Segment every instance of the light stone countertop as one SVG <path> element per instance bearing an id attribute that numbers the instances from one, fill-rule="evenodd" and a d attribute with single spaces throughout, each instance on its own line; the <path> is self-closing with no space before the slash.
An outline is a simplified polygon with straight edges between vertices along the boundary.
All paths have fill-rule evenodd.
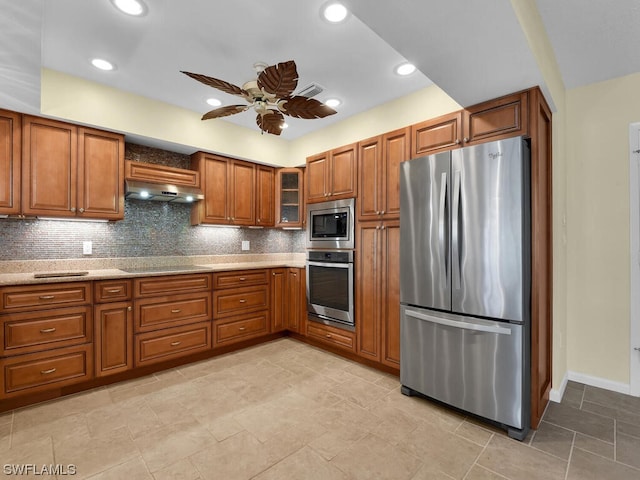
<path id="1" fill-rule="evenodd" d="M 155 276 L 240 270 L 287 267 L 305 268 L 305 254 L 254 254 L 252 255 L 202 256 L 184 257 L 139 257 L 112 259 L 90 259 L 39 261 L 20 261 L 0 262 L 0 286 L 55 283 Z M 67 272 L 87 272 L 87 275 L 34 278 L 35 273 L 64 273 Z M 148 268 L 152 271 L 127 272 L 120 268 L 142 270 Z M 184 270 L 178 270 L 183 266 L 188 267 Z"/>

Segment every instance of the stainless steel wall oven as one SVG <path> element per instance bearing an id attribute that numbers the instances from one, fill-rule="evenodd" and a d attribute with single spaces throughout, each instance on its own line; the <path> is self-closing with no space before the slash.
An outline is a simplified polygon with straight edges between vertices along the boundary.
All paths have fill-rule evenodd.
<path id="1" fill-rule="evenodd" d="M 353 250 L 337 250 L 327 251 L 309 250 L 307 254 L 306 275 L 308 317 L 310 321 L 315 321 L 354 331 L 355 326 L 353 306 L 354 302 Z"/>

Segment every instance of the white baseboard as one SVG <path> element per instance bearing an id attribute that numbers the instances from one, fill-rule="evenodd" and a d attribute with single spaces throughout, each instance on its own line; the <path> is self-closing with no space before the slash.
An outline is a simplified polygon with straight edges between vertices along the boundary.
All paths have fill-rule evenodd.
<path id="1" fill-rule="evenodd" d="M 549 399 L 554 402 L 560 403 L 564 394 L 569 380 L 583 384 L 616 392 L 631 395 L 631 389 L 630 385 L 576 372 L 568 371 L 563 378 L 558 389 L 551 389 Z"/>
<path id="2" fill-rule="evenodd" d="M 558 389 L 552 388 L 550 392 L 549 397 L 550 401 L 557 402 L 555 403 L 560 403 L 563 397 L 569 378 L 569 373 L 565 371 L 565 374 L 562 380 Z"/>

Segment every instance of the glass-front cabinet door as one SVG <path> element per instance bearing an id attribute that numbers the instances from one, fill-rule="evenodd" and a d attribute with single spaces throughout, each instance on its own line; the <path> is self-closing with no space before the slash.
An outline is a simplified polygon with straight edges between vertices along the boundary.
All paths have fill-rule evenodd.
<path id="1" fill-rule="evenodd" d="M 276 207 L 276 227 L 285 228 L 302 228 L 304 223 L 303 184 L 303 169 L 299 168 L 282 168 L 277 171 L 277 177 L 276 186 L 277 190 L 276 195 L 277 202 Z"/>

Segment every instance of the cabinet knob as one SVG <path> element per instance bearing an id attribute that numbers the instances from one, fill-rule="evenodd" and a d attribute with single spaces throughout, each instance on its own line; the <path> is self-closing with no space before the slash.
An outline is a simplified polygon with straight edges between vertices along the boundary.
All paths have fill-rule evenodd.
<path id="1" fill-rule="evenodd" d="M 385 228 L 384 224 L 383 226 L 382 224 L 381 229 L 384 230 Z"/>
<path id="2" fill-rule="evenodd" d="M 132 311 L 132 307 L 130 306 L 128 306 L 127 309 L 127 311 Z"/>
<path id="3" fill-rule="evenodd" d="M 74 213 L 76 212 L 76 208 L 75 207 L 71 207 L 70 210 L 70 211 Z"/>
<path id="4" fill-rule="evenodd" d="M 456 139 L 454 143 L 457 145 L 460 144 L 460 140 L 458 139 Z"/>
<path id="5" fill-rule="evenodd" d="M 80 213 L 84 213 L 85 209 L 84 211 L 84 208 L 80 208 L 79 211 Z"/>
<path id="6" fill-rule="evenodd" d="M 465 143 L 469 141 L 469 138 L 467 137 L 466 136 L 463 140 Z"/>
<path id="7" fill-rule="evenodd" d="M 381 212 L 381 215 L 384 215 L 385 213 L 385 212 L 383 209 Z"/>
<path id="8" fill-rule="evenodd" d="M 257 219 L 257 223 L 260 223 L 261 221 L 261 219 Z"/>

